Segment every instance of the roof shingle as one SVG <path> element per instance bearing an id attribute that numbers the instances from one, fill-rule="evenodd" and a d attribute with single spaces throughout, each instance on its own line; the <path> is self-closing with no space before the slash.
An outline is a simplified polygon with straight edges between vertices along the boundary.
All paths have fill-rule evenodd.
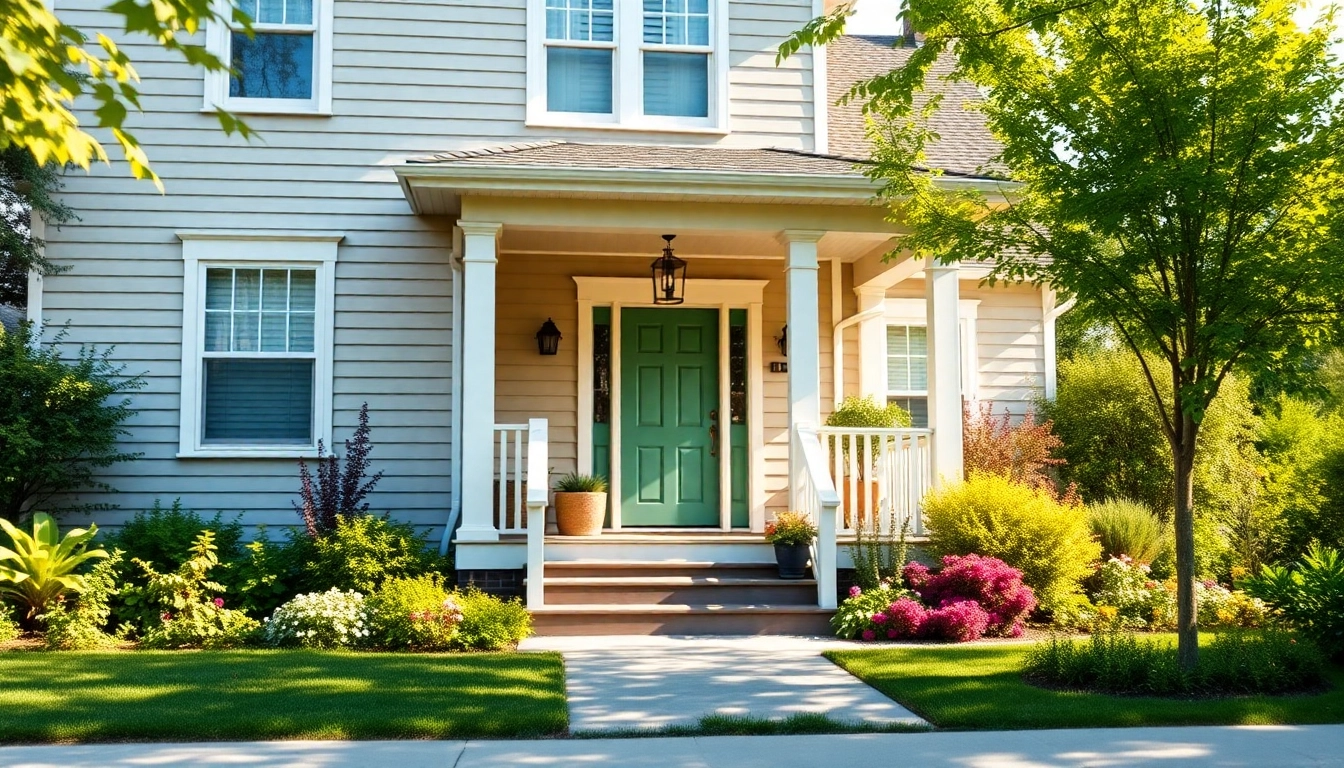
<path id="1" fill-rule="evenodd" d="M 510 165 L 549 166 L 571 168 L 665 170 L 803 175 L 860 175 L 853 160 L 786 149 L 670 146 L 622 144 L 593 144 L 562 141 L 541 141 L 480 149 L 449 151 L 428 157 L 414 158 L 408 162 L 465 165 L 506 166 Z"/>

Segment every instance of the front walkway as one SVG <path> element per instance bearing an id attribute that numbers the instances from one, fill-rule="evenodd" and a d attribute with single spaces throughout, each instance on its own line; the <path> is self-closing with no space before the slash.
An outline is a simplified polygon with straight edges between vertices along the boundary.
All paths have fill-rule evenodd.
<path id="1" fill-rule="evenodd" d="M 560 651 L 564 657 L 571 732 L 648 730 L 682 725 L 695 726 L 704 715 L 717 714 L 780 720 L 799 713 L 823 714 L 836 721 L 874 725 L 902 724 L 925 725 L 925 721 L 822 657 L 823 649 L 855 645 L 841 641 L 793 637 L 677 637 L 607 636 L 603 637 L 544 637 L 525 640 L 521 650 Z"/>
<path id="2" fill-rule="evenodd" d="M 907 765 L 923 768 L 1094 768 L 1114 766 L 1288 768 L 1344 765 L 1344 725 L 1288 727 L 1146 728 L 1136 729 L 741 737 L 446 742 L 293 742 L 198 744 L 121 744 L 39 747 L 0 747 L 0 765 L 9 768 L 110 768 L 200 766 L 245 766 L 249 768 L 322 768 L 388 766 L 399 768 L 511 768 L 517 766 L 574 766 L 616 768 L 814 768 L 818 766 Z"/>

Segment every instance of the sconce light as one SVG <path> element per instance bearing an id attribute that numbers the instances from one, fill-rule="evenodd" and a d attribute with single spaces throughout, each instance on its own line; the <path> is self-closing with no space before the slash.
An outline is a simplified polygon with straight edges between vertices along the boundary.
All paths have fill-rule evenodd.
<path id="1" fill-rule="evenodd" d="M 782 327 L 780 335 L 774 338 L 779 348 L 781 355 L 787 356 L 788 345 L 787 344 L 787 325 Z"/>
<path id="2" fill-rule="evenodd" d="M 653 262 L 651 268 L 653 287 L 653 304 L 658 305 L 681 305 L 685 299 L 686 261 L 675 256 L 671 244 L 676 235 L 666 234 L 662 236 L 666 243 L 662 255 Z"/>
<path id="3" fill-rule="evenodd" d="M 563 334 L 549 317 L 537 333 L 535 337 L 538 344 L 539 353 L 544 356 L 553 356 L 558 354 L 558 346 Z"/>

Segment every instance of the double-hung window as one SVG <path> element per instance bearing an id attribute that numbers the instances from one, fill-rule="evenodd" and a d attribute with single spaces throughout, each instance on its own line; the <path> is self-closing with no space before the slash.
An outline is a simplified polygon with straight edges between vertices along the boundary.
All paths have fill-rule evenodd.
<path id="1" fill-rule="evenodd" d="M 217 239 L 203 233 L 182 233 L 186 261 L 184 310 L 181 455 L 301 455 L 316 448 L 318 439 L 329 442 L 331 402 L 331 342 L 333 273 L 337 238 L 304 239 L 291 242 Z"/>
<path id="2" fill-rule="evenodd" d="M 233 25 L 212 24 L 207 36 L 211 51 L 230 64 L 232 72 L 207 74 L 206 109 L 221 107 L 240 112 L 329 113 L 331 108 L 332 0 L 233 0 L 235 8 L 252 19 L 251 34 Z"/>
<path id="3" fill-rule="evenodd" d="M 528 53 L 528 124 L 553 127 L 601 127 L 633 130 L 726 132 L 726 98 L 727 76 L 725 9 L 727 0 L 529 0 Z"/>
<path id="4" fill-rule="evenodd" d="M 928 427 L 928 362 L 927 329 L 923 326 L 901 325 L 888 325 L 887 330 L 887 388 L 888 402 L 895 403 L 911 414 L 913 427 Z"/>

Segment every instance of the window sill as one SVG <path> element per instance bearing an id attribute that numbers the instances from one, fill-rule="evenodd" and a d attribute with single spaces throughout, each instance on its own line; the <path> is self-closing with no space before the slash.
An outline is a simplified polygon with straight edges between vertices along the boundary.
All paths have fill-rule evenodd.
<path id="1" fill-rule="evenodd" d="M 179 459 L 316 459 L 321 458 L 316 448 L 222 448 L 217 450 L 209 449 L 200 449 L 192 451 L 179 451 L 175 457 Z"/>
<path id="2" fill-rule="evenodd" d="M 658 121 L 623 123 L 590 121 L 548 115 L 540 118 L 532 118 L 525 121 L 525 126 L 529 128 L 599 130 L 625 132 L 664 133 L 728 136 L 730 132 L 728 128 L 720 126 L 692 125 Z"/>
<path id="3" fill-rule="evenodd" d="M 221 106 L 210 106 L 204 107 L 199 111 L 204 114 L 215 114 L 220 110 L 239 115 L 268 115 L 302 117 L 333 117 L 333 112 L 329 109 L 323 110 L 311 105 L 297 106 L 282 104 L 267 105 L 263 104 L 231 104 L 227 103 Z"/>

